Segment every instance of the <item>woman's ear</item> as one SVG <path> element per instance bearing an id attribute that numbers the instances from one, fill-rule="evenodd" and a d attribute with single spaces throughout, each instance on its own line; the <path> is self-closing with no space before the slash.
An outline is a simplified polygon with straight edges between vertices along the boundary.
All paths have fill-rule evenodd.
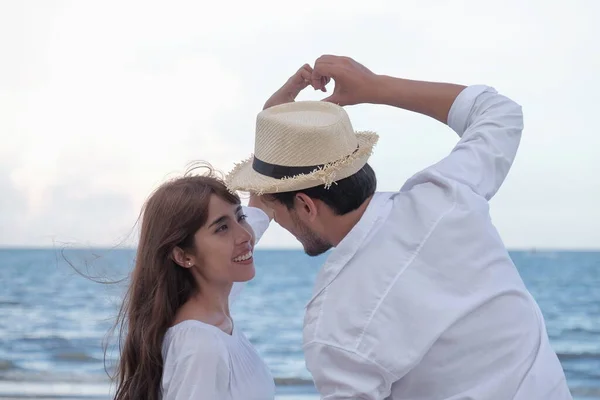
<path id="1" fill-rule="evenodd" d="M 191 260 L 186 254 L 184 250 L 177 246 L 173 250 L 171 255 L 174 262 L 178 264 L 180 266 L 184 268 L 190 268 L 194 265 L 193 264 Z"/>

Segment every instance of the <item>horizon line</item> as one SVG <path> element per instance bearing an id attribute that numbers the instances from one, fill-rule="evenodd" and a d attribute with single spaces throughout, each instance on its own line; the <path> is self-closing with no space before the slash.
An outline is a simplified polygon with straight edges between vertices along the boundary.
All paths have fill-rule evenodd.
<path id="1" fill-rule="evenodd" d="M 0 250 L 74 250 L 135 250 L 137 246 L 88 246 L 76 245 L 48 246 L 40 245 L 36 246 L 20 245 L 4 245 L 0 244 Z M 576 252 L 600 252 L 600 247 L 567 247 L 523 246 L 506 247 L 508 251 L 547 252 Z M 257 247 L 256 251 L 301 251 L 304 249 L 301 246 L 297 247 Z"/>

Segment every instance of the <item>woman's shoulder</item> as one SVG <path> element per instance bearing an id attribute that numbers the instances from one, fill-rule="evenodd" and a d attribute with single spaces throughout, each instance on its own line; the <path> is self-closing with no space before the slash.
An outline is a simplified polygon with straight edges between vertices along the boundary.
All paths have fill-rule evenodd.
<path id="1" fill-rule="evenodd" d="M 223 399 L 228 398 L 231 372 L 231 367 L 228 349 L 219 333 L 227 335 L 216 327 L 197 321 L 185 320 L 168 329 L 163 341 L 163 371 L 161 381 L 161 388 L 163 399 L 187 398 L 216 398 Z"/>
<path id="2" fill-rule="evenodd" d="M 163 358 L 172 360 L 184 357 L 196 356 L 212 358 L 226 356 L 228 350 L 224 338 L 225 332 L 221 331 L 218 327 L 194 320 L 185 320 L 175 325 L 168 329 L 163 340 L 162 348 L 163 352 Z"/>

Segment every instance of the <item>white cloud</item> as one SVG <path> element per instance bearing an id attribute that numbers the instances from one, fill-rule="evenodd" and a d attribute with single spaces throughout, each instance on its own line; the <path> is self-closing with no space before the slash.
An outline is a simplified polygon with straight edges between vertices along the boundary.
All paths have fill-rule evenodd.
<path id="1" fill-rule="evenodd" d="M 271 92 L 304 62 L 311 62 L 322 53 L 346 54 L 355 58 L 377 72 L 411 78 L 491 84 L 524 105 L 526 129 L 518 158 L 511 175 L 493 203 L 493 218 L 510 246 L 599 247 L 595 228 L 600 222 L 595 205 L 600 203 L 599 182 L 595 175 L 600 167 L 595 151 L 600 144 L 594 117 L 598 103 L 600 55 L 593 51 L 600 30 L 591 19 L 600 11 L 599 3 L 583 0 L 565 4 L 543 2 L 413 1 L 324 1 L 317 6 L 287 8 L 290 3 L 271 1 L 206 3 L 193 1 L 177 2 L 5 2 L 0 5 L 0 155 L 4 168 L 0 170 L 2 244 L 49 244 L 41 236 L 110 246 L 132 227 L 145 196 L 168 175 L 182 170 L 190 159 L 206 159 L 224 171 L 252 151 L 255 115 Z M 378 173 L 380 190 L 396 190 L 409 175 L 444 156 L 456 141 L 453 133 L 433 120 L 389 108 L 365 105 L 348 108 L 357 129 L 376 129 L 383 137 L 371 161 Z M 297 245 L 289 234 L 277 227 L 266 234 L 262 246 Z M 321 93 L 303 92 L 301 99 L 320 99 Z"/>

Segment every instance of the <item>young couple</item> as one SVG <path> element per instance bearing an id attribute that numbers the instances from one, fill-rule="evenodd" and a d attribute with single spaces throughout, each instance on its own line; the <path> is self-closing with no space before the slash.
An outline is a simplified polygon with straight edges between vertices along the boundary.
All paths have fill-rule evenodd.
<path id="1" fill-rule="evenodd" d="M 213 174 L 190 174 L 162 185 L 145 204 L 136 262 L 119 320 L 126 326 L 118 374 L 116 399 L 198 400 L 203 399 L 265 400 L 274 398 L 274 382 L 268 368 L 231 318 L 228 305 L 240 285 L 254 277 L 253 249 L 272 219 L 294 235 L 309 255 L 319 255 L 334 247 L 320 271 L 304 318 L 303 345 L 307 365 L 322 399 L 571 400 L 560 362 L 550 345 L 541 311 L 525 286 L 490 218 L 488 203 L 507 176 L 518 147 L 523 126 L 521 106 L 489 87 L 413 81 L 376 74 L 350 58 L 322 55 L 312 67 L 305 65 L 269 99 L 257 117 L 254 155 L 234 168 L 222 182 Z M 343 106 L 363 103 L 383 104 L 423 114 L 448 125 L 460 138 L 452 151 L 439 162 L 415 174 L 395 192 L 376 192 L 376 175 L 367 162 L 378 137 L 374 132 L 355 132 Z M 300 91 L 309 85 L 323 91 L 331 78 L 335 81 L 334 92 L 324 101 L 293 102 Z M 249 207 L 241 206 L 236 191 L 251 192 Z M 400 130 L 399 134 L 422 134 Z"/>

